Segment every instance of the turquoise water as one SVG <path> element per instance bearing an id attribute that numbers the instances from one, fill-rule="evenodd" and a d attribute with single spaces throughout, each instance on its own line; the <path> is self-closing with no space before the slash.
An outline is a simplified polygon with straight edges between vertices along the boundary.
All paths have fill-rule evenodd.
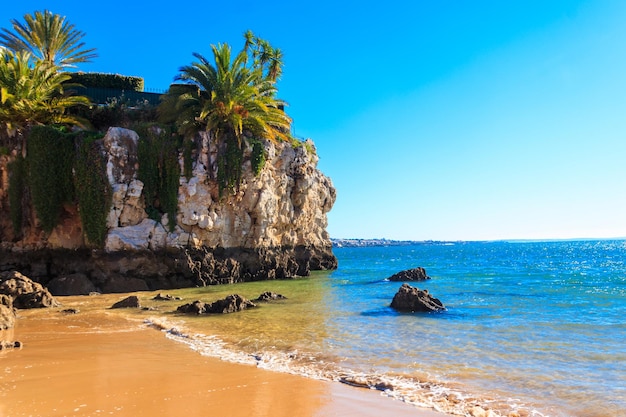
<path id="1" fill-rule="evenodd" d="M 388 383 L 390 396 L 458 415 L 469 415 L 475 405 L 494 411 L 494 415 L 512 414 L 544 416 L 617 417 L 626 415 L 626 241 L 581 241 L 577 242 L 483 242 L 334 249 L 340 265 L 337 271 L 315 273 L 309 278 L 290 281 L 268 281 L 179 291 L 185 299 L 215 300 L 233 292 L 252 299 L 265 290 L 283 293 L 288 300 L 225 316 L 192 317 L 169 314 L 164 317 L 188 333 L 184 338 L 174 331 L 171 336 L 202 352 L 228 360 L 248 362 L 271 369 L 336 380 L 348 375 Z M 384 280 L 397 271 L 423 266 L 433 279 L 412 284 L 431 293 L 445 304 L 448 310 L 438 313 L 399 314 L 388 306 L 401 284 Z"/>
<path id="2" fill-rule="evenodd" d="M 549 415 L 606 416 L 626 416 L 626 241 L 580 241 L 576 242 L 516 242 L 460 243 L 449 245 L 423 245 L 396 247 L 336 248 L 340 267 L 330 277 L 334 302 L 328 306 L 336 312 L 329 321 L 329 342 L 337 353 L 357 365 L 381 371 L 415 375 L 425 372 L 437 380 L 460 383 L 471 392 L 489 393 L 499 398 L 518 399 Z M 449 308 L 446 312 L 425 314 L 398 314 L 387 306 L 400 284 L 381 280 L 399 270 L 423 266 L 433 279 L 413 284 L 422 289 L 426 288 Z"/>

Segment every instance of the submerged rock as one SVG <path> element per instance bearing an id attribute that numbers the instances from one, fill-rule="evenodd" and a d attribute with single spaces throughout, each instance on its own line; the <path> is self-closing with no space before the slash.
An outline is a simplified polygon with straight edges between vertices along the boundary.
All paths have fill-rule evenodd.
<path id="1" fill-rule="evenodd" d="M 431 312 L 442 311 L 446 309 L 441 301 L 429 294 L 428 290 L 421 290 L 404 283 L 395 295 L 391 303 L 391 307 L 399 311 L 406 312 Z"/>
<path id="2" fill-rule="evenodd" d="M 177 296 L 173 296 L 169 294 L 166 294 L 164 295 L 160 293 L 153 297 L 152 300 L 163 301 L 182 300 L 182 298 Z"/>
<path id="3" fill-rule="evenodd" d="M 191 314 L 224 314 L 238 312 L 257 305 L 252 302 L 237 294 L 233 294 L 212 303 L 205 303 L 199 300 L 178 307 L 177 311 L 182 313 Z"/>
<path id="4" fill-rule="evenodd" d="M 288 298 L 280 294 L 268 291 L 265 292 L 259 295 L 260 296 L 253 301 L 260 302 L 267 302 L 277 300 L 283 300 Z"/>
<path id="5" fill-rule="evenodd" d="M 12 298 L 13 303 L 13 307 L 20 309 L 24 309 L 50 307 L 57 307 L 59 304 L 45 287 L 16 271 L 0 272 L 0 294 L 5 294 Z"/>
<path id="6" fill-rule="evenodd" d="M 426 273 L 425 269 L 421 267 L 415 268 L 401 271 L 387 278 L 387 280 L 395 282 L 412 281 L 422 281 L 430 279 L 430 277 Z"/>
<path id="7" fill-rule="evenodd" d="M 117 302 L 111 306 L 112 309 L 121 308 L 140 308 L 141 306 L 139 299 L 137 296 L 129 296 L 129 297 Z"/>

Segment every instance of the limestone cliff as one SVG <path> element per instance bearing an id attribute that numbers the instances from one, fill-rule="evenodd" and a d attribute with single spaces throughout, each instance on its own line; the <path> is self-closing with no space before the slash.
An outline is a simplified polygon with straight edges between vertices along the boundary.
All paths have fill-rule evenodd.
<path id="1" fill-rule="evenodd" d="M 151 219 L 146 211 L 143 190 L 144 185 L 138 178 L 138 135 L 134 131 L 111 127 L 102 141 L 102 147 L 107 163 L 107 177 L 113 192 L 113 201 L 107 221 L 108 230 L 103 251 L 86 249 L 76 206 L 65 207 L 60 223 L 48 236 L 37 227 L 30 227 L 18 240 L 13 234 L 8 214 L 8 156 L 0 157 L 0 239 L 2 243 L 0 269 L 17 268 L 43 282 L 77 273 L 82 274 L 100 290 L 124 290 L 124 285 L 110 285 L 113 278 L 126 283 L 138 278 L 146 284 L 136 283 L 130 290 L 207 283 L 279 278 L 308 274 L 309 269 L 331 269 L 337 267 L 327 228 L 327 214 L 334 204 L 336 194 L 330 180 L 316 168 L 318 159 L 312 142 L 308 141 L 295 147 L 288 143 L 263 142 L 267 161 L 257 176 L 250 169 L 250 149 L 245 151 L 242 184 L 231 194 L 220 196 L 216 176 L 218 164 L 216 160 L 217 151 L 206 132 L 200 134 L 191 177 L 184 177 L 182 157 L 176 224 L 170 225 L 166 214 L 158 221 Z"/>

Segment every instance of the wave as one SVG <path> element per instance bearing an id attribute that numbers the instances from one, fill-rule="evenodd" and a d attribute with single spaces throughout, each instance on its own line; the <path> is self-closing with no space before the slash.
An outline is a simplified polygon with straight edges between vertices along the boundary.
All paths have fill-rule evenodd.
<path id="1" fill-rule="evenodd" d="M 450 415 L 465 416 L 486 416 L 491 417 L 514 416 L 548 417 L 516 399 L 478 396 L 452 384 L 431 380 L 421 380 L 403 375 L 358 372 L 339 365 L 341 360 L 334 358 L 325 358 L 295 350 L 283 351 L 266 348 L 252 352 L 248 352 L 233 348 L 216 336 L 197 333 L 189 333 L 179 324 L 163 318 L 151 318 L 144 321 L 145 324 L 164 333 L 167 338 L 175 342 L 184 344 L 201 355 L 215 358 L 232 363 L 251 365 L 266 370 L 301 376 L 318 380 L 338 382 L 360 388 L 377 390 L 389 397 L 418 407 L 430 409 Z"/>

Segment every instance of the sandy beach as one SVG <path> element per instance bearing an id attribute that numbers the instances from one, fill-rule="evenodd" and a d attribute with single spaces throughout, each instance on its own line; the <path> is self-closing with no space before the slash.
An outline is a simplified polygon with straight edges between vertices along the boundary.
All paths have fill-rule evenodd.
<path id="1" fill-rule="evenodd" d="M 167 339 L 163 333 L 140 322 L 130 322 L 121 316 L 104 312 L 90 312 L 68 315 L 61 313 L 59 309 L 20 312 L 17 327 L 0 333 L 2 338 L 22 341 L 24 348 L 0 352 L 0 416 L 12 417 L 29 416 L 143 416 L 168 415 L 203 416 L 211 414 L 235 416 L 399 416 L 442 417 L 443 414 L 417 408 L 384 396 L 379 392 L 351 387 L 339 383 L 314 380 L 303 377 L 259 369 L 251 365 L 235 364 L 201 356 L 184 345 Z"/>

